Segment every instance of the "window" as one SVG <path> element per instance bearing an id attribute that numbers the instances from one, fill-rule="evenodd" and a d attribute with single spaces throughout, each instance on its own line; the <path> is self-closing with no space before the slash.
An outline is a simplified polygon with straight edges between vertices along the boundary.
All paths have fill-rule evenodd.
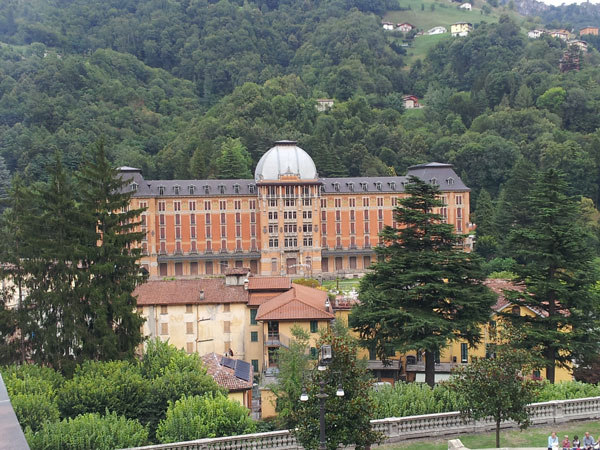
<path id="1" fill-rule="evenodd" d="M 303 224 L 302 229 L 303 233 L 312 233 L 312 224 Z"/>
<path id="2" fill-rule="evenodd" d="M 230 333 L 231 331 L 231 322 L 229 321 L 225 321 L 223 322 L 224 326 L 224 333 Z"/>
<path id="3" fill-rule="evenodd" d="M 352 208 L 356 206 L 356 199 L 354 198 L 349 198 L 348 200 L 349 204 L 349 208 L 350 207 Z"/>
<path id="4" fill-rule="evenodd" d="M 160 334 L 163 335 L 168 335 L 168 323 L 161 323 L 161 327 Z"/>
<path id="5" fill-rule="evenodd" d="M 230 305 L 229 303 L 225 303 L 224 306 L 224 310 L 222 311 L 226 312 L 230 312 Z"/>
<path id="6" fill-rule="evenodd" d="M 313 240 L 311 236 L 304 236 L 303 239 L 303 246 L 306 247 L 311 247 L 313 244 Z"/>
<path id="7" fill-rule="evenodd" d="M 257 325 L 256 317 L 257 313 L 257 309 L 250 309 L 250 324 L 253 325 Z"/>
<path id="8" fill-rule="evenodd" d="M 268 219 L 271 220 L 276 220 L 278 219 L 278 215 L 277 211 L 270 211 L 268 214 Z"/>
<path id="9" fill-rule="evenodd" d="M 336 210 L 335 213 L 335 220 L 339 222 L 341 219 L 341 210 Z"/>
<path id="10" fill-rule="evenodd" d="M 466 343 L 461 343 L 461 363 L 468 363 L 468 344 Z"/>
<path id="11" fill-rule="evenodd" d="M 164 195 L 165 188 L 163 187 L 165 186 L 159 186 L 158 188 L 158 192 L 160 196 Z"/>
<path id="12" fill-rule="evenodd" d="M 173 187 L 175 195 L 179 195 L 180 193 L 180 186 L 177 185 Z"/>
<path id="13" fill-rule="evenodd" d="M 269 247 L 271 248 L 275 248 L 279 247 L 278 240 L 278 238 L 270 238 L 269 241 Z"/>
<path id="14" fill-rule="evenodd" d="M 311 320 L 310 323 L 310 332 L 313 333 L 317 333 L 318 331 L 318 321 L 316 320 Z"/>
<path id="15" fill-rule="evenodd" d="M 322 210 L 321 213 L 321 220 L 322 222 L 326 222 L 327 220 L 327 212 L 324 210 Z"/>
<path id="16" fill-rule="evenodd" d="M 350 183 L 347 183 L 348 188 L 350 192 L 354 192 L 355 186 L 354 188 L 354 183 L 352 182 L 348 182 Z"/>
<path id="17" fill-rule="evenodd" d="M 196 202 L 194 201 L 189 201 L 188 203 L 188 207 L 189 211 L 195 211 L 196 209 Z"/>
<path id="18" fill-rule="evenodd" d="M 256 331 L 251 331 L 251 342 L 258 342 L 258 332 Z"/>
<path id="19" fill-rule="evenodd" d="M 161 211 L 165 211 L 166 207 L 166 205 L 164 201 L 160 201 L 159 203 L 158 201 L 158 210 Z"/>
<path id="20" fill-rule="evenodd" d="M 190 335 L 193 334 L 193 322 L 186 322 L 186 334 Z"/>
<path id="21" fill-rule="evenodd" d="M 227 202 L 225 201 L 219 201 L 219 209 L 222 210 L 226 210 L 226 208 Z"/>
<path id="22" fill-rule="evenodd" d="M 138 187 L 138 184 L 134 182 L 130 184 L 131 190 L 132 191 L 137 191 Z"/>
<path id="23" fill-rule="evenodd" d="M 383 197 L 379 197 L 375 200 L 377 200 L 377 206 L 379 207 L 383 207 L 384 205 L 384 199 Z"/>
<path id="24" fill-rule="evenodd" d="M 303 219 L 312 219 L 312 211 L 310 210 L 307 210 L 303 211 Z"/>
<path id="25" fill-rule="evenodd" d="M 341 198 L 335 198 L 334 201 L 334 207 L 337 208 L 341 208 Z"/>
<path id="26" fill-rule="evenodd" d="M 213 262 L 211 261 L 207 261 L 205 264 L 205 271 L 207 275 L 212 275 L 213 273 Z M 207 246 L 208 248 L 208 244 L 207 242 Z"/>
<path id="27" fill-rule="evenodd" d="M 219 192 L 221 194 L 225 194 L 226 189 L 225 185 L 222 185 L 222 184 L 218 186 Z"/>
<path id="28" fill-rule="evenodd" d="M 165 315 L 168 314 L 168 306 L 166 305 L 161 305 L 161 315 Z"/>
<path id="29" fill-rule="evenodd" d="M 456 205 L 462 205 L 462 195 L 457 195 L 456 198 Z"/>
<path id="30" fill-rule="evenodd" d="M 234 209 L 236 210 L 240 210 L 241 208 L 241 201 L 239 200 L 235 200 L 234 203 Z M 237 214 L 239 214 L 238 212 Z"/>
<path id="31" fill-rule="evenodd" d="M 253 369 L 253 370 L 255 374 L 259 372 L 259 363 L 257 359 L 252 359 L 251 362 Z"/>
<path id="32" fill-rule="evenodd" d="M 209 201 L 205 201 L 204 204 L 204 208 L 206 211 L 210 211 L 211 209 L 211 202 Z"/>
<path id="33" fill-rule="evenodd" d="M 186 313 L 192 313 L 192 304 L 186 304 Z"/>
<path id="34" fill-rule="evenodd" d="M 205 185 L 203 186 L 204 192 L 204 194 L 207 195 L 210 193 L 210 187 L 209 185 Z"/>
<path id="35" fill-rule="evenodd" d="M 174 207 L 174 211 L 180 211 L 181 209 L 181 203 L 180 201 L 176 201 L 173 203 Z"/>
<path id="36" fill-rule="evenodd" d="M 188 354 L 192 354 L 194 351 L 194 344 L 193 342 L 190 342 L 186 343 L 186 351 Z"/>
<path id="37" fill-rule="evenodd" d="M 254 184 L 250 184 L 249 183 L 248 188 L 249 193 L 254 193 L 255 191 L 255 186 Z"/>
<path id="38" fill-rule="evenodd" d="M 327 200 L 325 199 L 321 199 L 320 204 L 321 204 L 321 208 L 326 208 L 327 206 Z"/>
<path id="39" fill-rule="evenodd" d="M 276 258 L 272 258 L 271 261 L 271 271 L 274 275 L 275 274 L 278 272 L 278 263 Z"/>
<path id="40" fill-rule="evenodd" d="M 380 182 L 375 182 L 375 186 L 377 190 L 381 191 L 382 189 L 382 183 Z"/>
<path id="41" fill-rule="evenodd" d="M 193 185 L 189 185 L 188 188 L 189 195 L 194 195 L 195 191 L 195 186 Z"/>
<path id="42" fill-rule="evenodd" d="M 240 190 L 240 186 L 239 184 L 235 184 L 234 183 L 233 188 L 234 193 L 239 194 Z"/>
<path id="43" fill-rule="evenodd" d="M 363 197 L 363 207 L 368 207 L 369 205 L 369 198 L 367 197 Z"/>

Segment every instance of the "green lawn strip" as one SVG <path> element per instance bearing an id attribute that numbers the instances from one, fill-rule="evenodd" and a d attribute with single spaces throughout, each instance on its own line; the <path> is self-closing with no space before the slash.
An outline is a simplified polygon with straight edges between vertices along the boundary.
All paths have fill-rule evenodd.
<path id="1" fill-rule="evenodd" d="M 339 282 L 339 289 L 342 291 L 350 291 L 354 286 L 358 291 L 359 282 L 360 284 L 360 279 L 341 279 L 337 281 L 335 280 L 331 280 L 323 281 L 322 285 L 328 289 L 332 289 L 336 288 L 337 284 L 335 283 Z"/>
<path id="2" fill-rule="evenodd" d="M 600 422 L 596 421 L 590 421 L 588 422 L 573 422 L 552 426 L 546 426 L 534 427 L 521 431 L 517 429 L 505 430 L 501 431 L 500 442 L 501 447 L 516 448 L 546 448 L 547 442 L 547 438 L 552 431 L 556 431 L 560 441 L 562 441 L 564 435 L 568 435 L 570 441 L 576 434 L 582 442 L 585 431 L 589 431 L 592 436 L 597 439 L 600 432 Z M 472 449 L 495 448 L 495 432 L 464 435 L 437 439 L 413 441 L 409 443 L 399 443 L 386 445 L 379 447 L 383 450 L 393 450 L 397 449 L 408 450 L 422 450 L 425 444 L 428 450 L 447 450 L 448 446 L 448 440 L 458 438 L 468 448 Z"/>

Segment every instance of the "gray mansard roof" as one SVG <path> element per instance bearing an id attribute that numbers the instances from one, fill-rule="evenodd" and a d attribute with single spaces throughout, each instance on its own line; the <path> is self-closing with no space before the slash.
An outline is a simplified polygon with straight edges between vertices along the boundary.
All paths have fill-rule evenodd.
<path id="1" fill-rule="evenodd" d="M 403 192 L 409 176 L 414 175 L 427 182 L 437 184 L 442 191 L 451 191 L 462 192 L 470 190 L 455 173 L 452 165 L 440 163 L 429 163 L 410 167 L 406 176 L 386 177 L 359 177 L 337 178 L 322 178 L 318 179 L 324 193 Z M 128 167 L 121 167 L 121 172 L 124 179 L 131 180 L 130 188 L 137 193 L 133 196 L 140 197 L 207 196 L 257 195 L 257 183 L 252 179 L 222 180 L 145 180 L 139 169 Z"/>

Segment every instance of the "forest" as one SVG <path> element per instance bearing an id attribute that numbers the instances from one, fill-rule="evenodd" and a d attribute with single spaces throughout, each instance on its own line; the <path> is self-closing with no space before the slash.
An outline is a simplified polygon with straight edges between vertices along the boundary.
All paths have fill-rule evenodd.
<path id="1" fill-rule="evenodd" d="M 483 190 L 497 201 L 519 160 L 537 169 L 559 168 L 564 171 L 574 194 L 591 199 L 592 208 L 598 205 L 600 173 L 600 54 L 593 48 L 581 55 L 581 70 L 562 72 L 558 66 L 567 44 L 555 38 L 528 39 L 521 24 L 504 15 L 498 23 L 482 23 L 468 37 L 444 39 L 424 57 L 407 67 L 404 49 L 381 30 L 381 15 L 396 7 L 393 0 L 269 1 L 204 0 L 108 1 L 75 0 L 70 2 L 10 1 L 0 4 L 0 183 L 5 190 L 11 176 L 18 172 L 31 181 L 48 179 L 47 167 L 58 149 L 67 168 L 78 169 L 89 146 L 102 137 L 113 164 L 140 167 L 147 178 L 216 178 L 246 176 L 275 139 L 293 139 L 313 157 L 321 176 L 404 174 L 409 165 L 432 161 L 451 162 L 472 190 L 472 208 L 477 218 L 477 200 Z M 403 111 L 402 95 L 417 94 L 426 108 Z M 225 156 L 243 159 L 238 174 L 223 169 Z M 323 112 L 316 111 L 316 98 L 334 98 L 335 107 Z"/>

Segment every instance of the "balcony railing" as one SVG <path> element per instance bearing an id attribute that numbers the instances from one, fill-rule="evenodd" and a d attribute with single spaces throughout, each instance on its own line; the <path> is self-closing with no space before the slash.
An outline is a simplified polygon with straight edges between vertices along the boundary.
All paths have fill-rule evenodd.
<path id="1" fill-rule="evenodd" d="M 264 345 L 269 346 L 278 346 L 289 347 L 289 343 L 290 341 L 289 337 L 285 336 L 278 332 L 269 332 L 264 335 Z"/>

